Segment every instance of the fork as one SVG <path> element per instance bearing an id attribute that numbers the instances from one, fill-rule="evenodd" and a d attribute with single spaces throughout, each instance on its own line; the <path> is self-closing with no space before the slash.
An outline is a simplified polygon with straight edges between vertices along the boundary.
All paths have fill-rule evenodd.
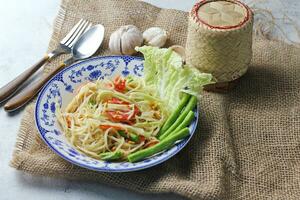
<path id="1" fill-rule="evenodd" d="M 60 42 L 59 46 L 54 50 L 51 52 L 47 54 L 40 60 L 35 64 L 19 75 L 14 79 L 1 88 L 0 89 L 0 102 L 2 102 L 8 99 L 13 96 L 13 95 L 27 79 L 39 69 L 47 62 L 51 61 L 54 58 L 60 55 L 70 53 L 72 48 L 74 44 L 80 36 L 92 26 L 92 22 L 91 24 L 88 20 L 81 19 Z"/>

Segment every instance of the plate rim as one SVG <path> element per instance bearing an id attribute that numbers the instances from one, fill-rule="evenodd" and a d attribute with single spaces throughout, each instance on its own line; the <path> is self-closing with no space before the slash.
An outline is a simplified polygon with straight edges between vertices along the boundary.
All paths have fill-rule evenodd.
<path id="1" fill-rule="evenodd" d="M 53 82 L 58 75 L 62 75 L 64 72 L 81 64 L 95 60 L 99 60 L 108 58 L 119 58 L 123 59 L 125 57 L 134 58 L 131 60 L 136 60 L 143 61 L 145 58 L 135 56 L 121 55 L 114 55 L 110 56 L 97 56 L 80 61 L 72 64 L 66 67 L 54 75 L 43 87 L 40 91 L 37 98 L 35 107 L 34 111 L 35 125 L 38 131 L 39 135 L 49 148 L 56 154 L 68 162 L 77 166 L 87 169 L 99 172 L 111 172 L 115 173 L 126 172 L 130 172 L 142 170 L 150 168 L 157 165 L 161 164 L 174 156 L 182 150 L 189 142 L 193 136 L 196 131 L 198 125 L 199 115 L 199 107 L 198 103 L 196 107 L 195 118 L 195 124 L 189 132 L 189 137 L 178 142 L 184 144 L 179 147 L 173 153 L 166 156 L 161 159 L 154 162 L 148 165 L 144 166 L 136 166 L 131 168 L 119 169 L 111 169 L 106 167 L 105 169 L 97 167 L 93 167 L 85 164 L 79 163 L 67 157 L 54 148 L 46 139 L 43 135 L 40 129 L 42 127 L 38 123 L 38 110 L 37 110 L 40 105 L 42 96 L 50 84 L 52 82 Z M 174 145 L 172 148 L 165 150 L 159 153 L 173 149 Z M 101 161 L 104 162 L 106 161 Z"/>

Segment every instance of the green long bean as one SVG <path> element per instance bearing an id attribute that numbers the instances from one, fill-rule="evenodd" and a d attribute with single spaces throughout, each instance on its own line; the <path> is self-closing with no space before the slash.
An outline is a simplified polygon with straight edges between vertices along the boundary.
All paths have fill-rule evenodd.
<path id="1" fill-rule="evenodd" d="M 169 129 L 176 120 L 180 114 L 184 106 L 186 106 L 187 103 L 191 96 L 192 95 L 186 94 L 188 93 L 183 93 L 184 96 L 182 98 L 179 105 L 178 106 L 169 117 L 162 127 L 157 136 L 158 137 L 162 134 Z"/>
<path id="2" fill-rule="evenodd" d="M 169 148 L 177 141 L 184 138 L 189 135 L 189 129 L 187 128 L 185 128 L 173 134 L 169 137 L 164 140 L 153 146 L 136 152 L 128 155 L 128 158 L 129 162 L 135 162 L 141 160 L 145 158 L 153 155 L 161 151 Z"/>
<path id="3" fill-rule="evenodd" d="M 163 138 L 161 139 L 164 140 L 171 136 L 172 133 L 175 133 L 184 128 L 188 126 L 192 121 L 195 117 L 195 115 L 193 111 L 189 111 L 188 115 L 185 118 L 179 126 L 171 133 Z"/>
<path id="4" fill-rule="evenodd" d="M 114 152 L 108 152 L 102 153 L 99 155 L 102 160 L 107 160 L 107 161 L 120 159 L 122 156 L 122 152 L 120 151 L 116 151 Z"/>
<path id="5" fill-rule="evenodd" d="M 158 137 L 159 140 L 163 140 L 165 138 L 177 128 L 184 120 L 190 111 L 192 111 L 197 104 L 197 98 L 195 96 L 191 96 L 188 103 L 177 119 L 168 130 L 164 132 L 159 136 Z"/>

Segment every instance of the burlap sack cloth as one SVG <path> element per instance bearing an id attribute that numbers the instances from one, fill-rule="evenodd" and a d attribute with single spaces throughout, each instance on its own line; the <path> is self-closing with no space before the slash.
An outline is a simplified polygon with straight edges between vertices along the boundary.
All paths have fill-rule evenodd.
<path id="1" fill-rule="evenodd" d="M 201 113 L 198 131 L 190 142 L 181 152 L 171 159 L 160 165 L 143 171 L 126 173 L 99 173 L 72 165 L 53 153 L 40 139 L 34 124 L 34 103 L 30 104 L 25 111 L 11 165 L 17 169 L 34 174 L 84 180 L 93 180 L 104 183 L 127 188 L 134 191 L 155 193 L 172 192 L 194 199 L 300 199 L 300 53 L 300 49 L 280 42 L 255 40 L 253 48 L 254 50 L 253 61 L 247 73 L 235 89 L 226 94 L 205 93 L 200 103 Z M 90 20 L 95 24 L 102 23 L 106 28 L 106 35 L 103 49 L 107 49 L 109 36 L 112 31 L 122 25 L 129 24 L 134 24 L 143 30 L 152 26 L 159 26 L 165 28 L 170 34 L 169 44 L 185 44 L 187 25 L 187 13 L 181 11 L 161 9 L 148 4 L 131 0 L 122 1 L 118 0 L 63 0 L 61 9 L 58 16 L 49 49 L 53 49 L 58 42 L 81 17 Z M 48 69 L 58 64 L 64 57 L 60 57 L 46 67 Z M 99 54 L 108 54 L 107 50 L 102 50 Z"/>

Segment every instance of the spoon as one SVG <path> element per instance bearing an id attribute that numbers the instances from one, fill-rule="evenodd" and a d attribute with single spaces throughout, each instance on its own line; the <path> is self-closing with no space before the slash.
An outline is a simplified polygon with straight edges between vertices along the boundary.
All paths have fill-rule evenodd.
<path id="1" fill-rule="evenodd" d="M 74 45 L 72 51 L 72 57 L 66 60 L 61 64 L 49 73 L 41 77 L 38 81 L 34 83 L 29 85 L 26 89 L 22 91 L 17 95 L 15 96 L 4 105 L 4 109 L 9 112 L 13 111 L 21 107 L 31 100 L 52 77 L 62 69 L 67 66 L 76 61 L 88 58 L 95 54 L 101 45 L 103 41 L 104 37 L 104 29 L 103 25 L 96 25 L 92 27 L 80 37 Z"/>

